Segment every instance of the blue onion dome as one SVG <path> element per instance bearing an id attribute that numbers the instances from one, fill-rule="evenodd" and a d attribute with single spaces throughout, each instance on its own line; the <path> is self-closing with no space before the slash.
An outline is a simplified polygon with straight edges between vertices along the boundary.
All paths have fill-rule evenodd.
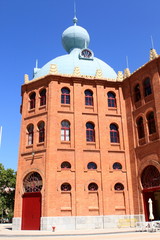
<path id="1" fill-rule="evenodd" d="M 68 28 L 63 32 L 62 37 L 62 43 L 65 50 L 69 53 L 74 49 L 77 48 L 81 49 L 86 48 L 88 47 L 90 40 L 90 38 L 88 32 L 83 28 L 79 26 L 77 26 L 77 19 L 76 16 L 73 20 L 74 24 L 75 25 Z"/>
<path id="2" fill-rule="evenodd" d="M 75 16 L 73 20 L 74 25 L 68 28 L 63 32 L 62 37 L 62 43 L 64 47 L 68 54 L 61 56 L 57 57 L 50 61 L 41 68 L 36 67 L 34 70 L 34 79 L 37 78 L 43 77 L 50 74 L 55 74 L 50 72 L 52 66 L 56 67 L 56 74 L 65 75 L 63 76 L 67 75 L 71 76 L 76 74 L 78 70 L 78 76 L 84 77 L 99 78 L 106 78 L 112 81 L 116 81 L 117 75 L 115 71 L 107 64 L 103 61 L 95 57 L 93 52 L 88 47 L 90 39 L 88 32 L 83 28 L 77 25 L 77 19 Z"/>

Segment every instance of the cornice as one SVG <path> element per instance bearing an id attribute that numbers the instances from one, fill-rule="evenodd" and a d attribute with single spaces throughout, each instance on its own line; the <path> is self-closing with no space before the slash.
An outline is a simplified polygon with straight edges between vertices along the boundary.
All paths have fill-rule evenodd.
<path id="1" fill-rule="evenodd" d="M 144 68 L 148 65 L 154 62 L 154 61 L 158 61 L 156 60 L 160 59 L 160 55 L 157 55 L 159 56 L 155 58 L 150 60 L 138 68 L 129 75 L 131 76 L 127 76 L 127 77 L 123 79 L 125 80 L 130 77 L 137 73 L 138 71 Z"/>

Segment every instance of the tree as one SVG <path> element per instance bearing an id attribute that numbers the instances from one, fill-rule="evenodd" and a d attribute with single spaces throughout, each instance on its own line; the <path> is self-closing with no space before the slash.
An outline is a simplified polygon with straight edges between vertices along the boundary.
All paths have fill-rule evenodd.
<path id="1" fill-rule="evenodd" d="M 0 214 L 1 220 L 4 216 L 5 217 L 9 219 L 10 219 L 13 217 L 14 203 L 15 187 L 16 179 L 16 172 L 12 169 L 5 169 L 3 165 L 1 163 L 0 165 Z"/>

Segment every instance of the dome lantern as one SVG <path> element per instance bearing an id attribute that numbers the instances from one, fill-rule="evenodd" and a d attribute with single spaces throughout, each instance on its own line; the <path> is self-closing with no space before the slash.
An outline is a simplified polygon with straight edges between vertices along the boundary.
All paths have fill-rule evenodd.
<path id="1" fill-rule="evenodd" d="M 73 21 L 74 25 L 68 28 L 63 32 L 62 37 L 62 43 L 65 50 L 69 53 L 74 49 L 76 48 L 81 49 L 85 48 L 86 46 L 88 47 L 90 41 L 90 37 L 87 31 L 83 28 L 79 26 L 77 26 L 77 22 L 78 20 L 75 15 L 75 18 L 74 16 Z"/>

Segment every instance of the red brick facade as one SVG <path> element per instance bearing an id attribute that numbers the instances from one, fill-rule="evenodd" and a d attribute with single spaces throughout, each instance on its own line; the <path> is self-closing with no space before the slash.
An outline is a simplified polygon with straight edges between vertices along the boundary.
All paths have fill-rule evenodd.
<path id="1" fill-rule="evenodd" d="M 159 159 L 160 153 L 159 147 L 160 125 L 160 105 L 159 101 L 160 85 L 160 79 L 159 75 L 160 67 L 160 58 L 156 58 L 128 77 L 121 82 L 95 78 L 88 78 L 75 76 L 49 75 L 39 79 L 26 82 L 22 87 L 22 118 L 16 190 L 14 219 L 22 217 L 23 208 L 22 203 L 22 197 L 24 193 L 30 187 L 33 191 L 33 186 L 25 184 L 25 180 L 29 173 L 37 172 L 41 177 L 39 182 L 42 199 L 41 200 L 41 217 L 97 216 L 138 216 L 145 213 L 146 218 L 148 218 L 148 212 L 146 204 L 147 194 L 154 195 L 154 200 L 158 202 L 160 198 L 158 184 L 147 187 L 145 192 L 141 182 L 142 174 L 147 166 L 154 166 L 160 171 Z M 90 105 L 86 105 L 85 90 L 90 90 L 92 94 Z M 62 100 L 62 88 L 69 89 L 68 100 Z M 45 88 L 46 94 L 42 100 L 41 92 Z M 63 125 L 62 121 L 67 121 L 69 125 Z M 148 77 L 150 82 L 143 83 Z M 108 92 L 112 93 L 108 100 Z M 160 216 L 159 209 L 156 218 Z M 87 123 L 92 124 L 86 126 Z"/>
<path id="2" fill-rule="evenodd" d="M 149 219 L 148 212 L 148 200 L 145 196 L 147 191 L 152 199 L 154 206 L 154 211 L 155 219 L 159 220 L 160 214 L 159 208 L 160 198 L 159 191 L 160 181 L 159 183 L 160 178 L 159 174 L 160 168 L 159 164 L 160 160 L 159 156 L 159 147 L 160 125 L 160 106 L 159 102 L 160 84 L 160 58 L 158 57 L 144 65 L 144 66 L 129 77 L 124 80 L 122 85 L 127 115 L 127 123 L 129 146 L 130 155 L 131 173 L 132 183 L 134 187 L 133 189 L 134 211 L 137 212 L 141 212 L 145 211 L 145 216 L 147 221 Z M 145 169 L 149 166 L 153 166 L 158 170 L 158 174 L 154 177 L 148 176 L 148 180 L 151 183 L 143 187 L 142 179 Z M 137 94 L 135 88 L 138 83 L 139 85 L 140 99 L 137 99 L 135 95 Z M 150 79 L 150 86 L 145 85 L 146 79 Z M 142 126 L 142 124 L 138 127 L 139 120 L 144 122 Z M 150 174 L 155 174 L 154 172 L 150 172 Z"/>

